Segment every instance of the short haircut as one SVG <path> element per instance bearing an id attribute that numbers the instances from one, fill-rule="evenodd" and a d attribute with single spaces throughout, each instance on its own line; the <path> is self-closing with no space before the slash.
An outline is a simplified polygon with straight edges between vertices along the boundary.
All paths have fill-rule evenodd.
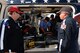
<path id="1" fill-rule="evenodd" d="M 50 20 L 49 17 L 46 17 L 45 20 L 49 21 Z"/>
<path id="2" fill-rule="evenodd" d="M 53 13 L 50 17 L 50 18 L 54 18 L 54 17 Z"/>

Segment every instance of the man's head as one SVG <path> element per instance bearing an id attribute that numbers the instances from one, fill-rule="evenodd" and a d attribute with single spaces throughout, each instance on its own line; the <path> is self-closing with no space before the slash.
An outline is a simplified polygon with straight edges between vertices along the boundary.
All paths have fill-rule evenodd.
<path id="1" fill-rule="evenodd" d="M 46 17 L 45 20 L 47 22 L 50 20 L 49 17 Z"/>
<path id="2" fill-rule="evenodd" d="M 68 15 L 72 13 L 72 8 L 68 7 L 62 7 L 58 13 L 61 15 L 59 15 L 61 20 L 64 20 Z"/>
<path id="3" fill-rule="evenodd" d="M 13 6 L 9 7 L 8 11 L 11 16 L 14 20 L 16 20 L 21 16 L 19 15 L 23 14 L 23 12 L 21 12 L 17 6 Z"/>
<path id="4" fill-rule="evenodd" d="M 54 19 L 54 15 L 53 14 L 49 17 L 52 19 Z"/>

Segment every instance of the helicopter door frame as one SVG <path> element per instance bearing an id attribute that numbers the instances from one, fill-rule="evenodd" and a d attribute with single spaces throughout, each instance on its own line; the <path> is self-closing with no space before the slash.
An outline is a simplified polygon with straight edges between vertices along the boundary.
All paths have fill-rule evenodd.
<path id="1" fill-rule="evenodd" d="M 14 6 L 23 7 L 33 7 L 31 8 L 35 7 L 33 8 L 38 7 L 62 7 L 66 6 L 67 8 L 67 6 L 72 8 L 73 12 L 72 13 L 72 17 L 74 17 L 76 11 L 74 7 L 75 6 L 69 5 L 43 5 L 45 4 L 41 5 L 37 5 L 33 4 L 35 5 L 8 5 L 6 9 L 7 14 L 6 12 L 5 16 L 7 16 L 8 11 L 7 10 L 10 6 Z"/>

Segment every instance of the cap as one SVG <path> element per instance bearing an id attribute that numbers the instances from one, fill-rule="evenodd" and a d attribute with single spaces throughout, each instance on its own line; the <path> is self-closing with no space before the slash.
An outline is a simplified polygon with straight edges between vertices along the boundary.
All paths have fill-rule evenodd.
<path id="1" fill-rule="evenodd" d="M 59 13 L 63 11 L 70 13 L 72 12 L 72 8 L 70 7 L 63 7 L 59 10 L 61 11 L 56 12 Z"/>
<path id="2" fill-rule="evenodd" d="M 8 10 L 8 12 L 16 12 L 20 14 L 23 14 L 23 12 L 21 12 L 19 8 L 16 6 L 11 6 Z"/>

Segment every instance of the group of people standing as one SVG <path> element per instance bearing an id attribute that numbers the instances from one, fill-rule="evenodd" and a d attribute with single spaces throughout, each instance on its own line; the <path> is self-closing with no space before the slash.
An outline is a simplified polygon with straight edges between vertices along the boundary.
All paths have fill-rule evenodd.
<path id="1" fill-rule="evenodd" d="M 58 49 L 60 53 L 79 53 L 78 46 L 78 28 L 76 22 L 72 17 L 72 9 L 69 7 L 62 7 L 64 8 L 60 8 L 62 9 L 58 12 L 61 20 L 62 20 L 61 25 L 60 23 L 59 29 L 56 30 L 56 21 L 54 19 L 54 15 L 51 15 L 51 20 L 47 17 L 43 20 L 40 22 L 40 28 L 41 32 L 39 32 L 44 34 L 48 31 L 52 31 L 51 32 L 56 35 L 58 34 L 59 45 L 59 49 Z M 16 53 L 24 53 L 24 47 L 23 43 L 24 45 L 23 36 L 19 27 L 16 22 L 17 19 L 19 19 L 20 15 L 24 13 L 22 12 L 17 8 L 19 7 L 12 6 L 14 7 L 10 7 L 8 10 L 9 14 L 9 17 L 5 19 L 4 20 L 1 25 L 1 38 L 2 36 L 1 41 L 1 50 L 5 51 L 3 52 L 5 53 L 9 52 Z"/>
<path id="2" fill-rule="evenodd" d="M 56 25 L 56 21 L 55 20 L 54 15 L 51 15 L 50 19 L 49 17 L 45 17 L 45 18 L 41 20 L 40 25 L 40 33 L 43 33 L 41 34 L 48 32 L 46 31 L 50 31 L 54 33 L 56 28 L 55 29 Z"/>

